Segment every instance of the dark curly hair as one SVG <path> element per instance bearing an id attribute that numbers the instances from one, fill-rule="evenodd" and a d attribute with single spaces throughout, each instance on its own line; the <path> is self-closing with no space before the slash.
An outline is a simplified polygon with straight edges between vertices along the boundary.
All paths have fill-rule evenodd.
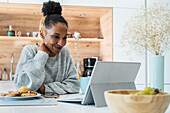
<path id="1" fill-rule="evenodd" d="M 50 29 L 52 26 L 53 25 L 57 24 L 58 22 L 63 23 L 67 26 L 68 29 L 68 24 L 66 20 L 65 21 L 64 17 L 61 16 L 62 8 L 59 2 L 49 1 L 48 2 L 44 2 L 43 5 L 42 10 L 43 16 L 47 16 L 46 17 L 44 21 L 44 24 L 47 29 Z"/>
<path id="2" fill-rule="evenodd" d="M 61 14 L 62 10 L 62 7 L 61 7 L 59 2 L 50 1 L 48 2 L 44 2 L 43 5 L 42 10 L 43 16 L 55 14 L 57 14 L 61 15 L 62 13 Z"/>

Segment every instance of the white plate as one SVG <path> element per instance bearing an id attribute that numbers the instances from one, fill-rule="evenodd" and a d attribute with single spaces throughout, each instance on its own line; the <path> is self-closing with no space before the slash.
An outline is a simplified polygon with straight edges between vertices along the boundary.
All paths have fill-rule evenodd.
<path id="1" fill-rule="evenodd" d="M 33 96 L 26 96 L 14 97 L 9 97 L 3 96 L 5 100 L 6 99 L 29 99 L 37 97 L 41 97 L 41 94 L 38 93 L 37 95 Z"/>

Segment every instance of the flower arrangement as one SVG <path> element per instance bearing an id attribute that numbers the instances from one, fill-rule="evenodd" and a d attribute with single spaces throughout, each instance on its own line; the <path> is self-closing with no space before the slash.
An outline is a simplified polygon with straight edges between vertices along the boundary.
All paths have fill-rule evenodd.
<path id="1" fill-rule="evenodd" d="M 165 2 L 160 1 L 156 3 L 150 8 L 148 9 L 143 8 L 139 10 L 139 12 L 135 15 L 126 23 L 124 32 L 123 33 L 121 40 L 121 43 L 122 45 L 127 47 L 128 46 L 132 47 L 132 49 L 136 50 L 140 53 L 145 53 L 146 50 L 150 52 L 151 54 L 156 55 L 163 55 L 166 51 L 170 50 L 170 11 L 168 11 L 167 5 L 169 5 Z"/>

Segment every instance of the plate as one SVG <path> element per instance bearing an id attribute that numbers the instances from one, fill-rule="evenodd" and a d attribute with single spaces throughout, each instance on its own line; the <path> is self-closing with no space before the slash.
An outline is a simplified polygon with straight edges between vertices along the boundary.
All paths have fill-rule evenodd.
<path id="1" fill-rule="evenodd" d="M 33 96 L 25 96 L 21 97 L 23 96 L 13 97 L 7 97 L 3 96 L 5 100 L 6 99 L 11 99 L 9 100 L 14 99 L 31 99 L 35 98 L 42 97 L 42 95 L 38 93 L 37 95 Z"/>

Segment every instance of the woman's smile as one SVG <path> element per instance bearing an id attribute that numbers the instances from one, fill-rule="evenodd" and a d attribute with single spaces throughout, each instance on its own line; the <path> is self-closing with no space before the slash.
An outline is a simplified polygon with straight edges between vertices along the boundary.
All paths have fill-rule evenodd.
<path id="1" fill-rule="evenodd" d="M 60 51 L 62 48 L 62 47 L 55 45 L 53 46 L 56 51 Z"/>

